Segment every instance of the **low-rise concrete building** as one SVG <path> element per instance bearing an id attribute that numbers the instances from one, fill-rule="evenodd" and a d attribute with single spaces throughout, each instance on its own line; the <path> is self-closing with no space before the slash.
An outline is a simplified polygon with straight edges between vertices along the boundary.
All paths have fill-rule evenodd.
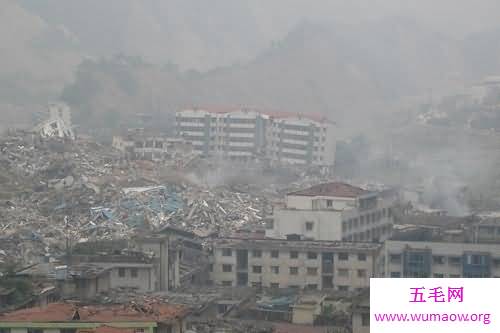
<path id="1" fill-rule="evenodd" d="M 159 161 L 170 159 L 174 159 L 181 156 L 185 157 L 193 154 L 193 148 L 191 142 L 185 140 L 181 138 L 172 138 L 160 135 L 153 135 L 144 133 L 141 129 L 127 133 L 125 136 L 114 136 L 113 138 L 112 147 L 122 152 L 124 156 L 130 159 L 142 160 Z"/>
<path id="2" fill-rule="evenodd" d="M 157 237 L 144 237 L 136 239 L 137 244 L 140 250 L 146 253 L 153 253 L 153 261 L 155 265 L 155 274 L 157 277 L 157 283 L 154 290 L 163 291 L 167 291 L 180 285 L 180 274 L 179 269 L 180 253 L 177 248 L 172 245 L 174 241 L 167 235 L 162 235 Z"/>
<path id="3" fill-rule="evenodd" d="M 63 291 L 66 296 L 75 296 L 81 299 L 92 299 L 104 293 L 108 293 L 113 290 L 126 289 L 134 290 L 139 293 L 155 292 L 156 278 L 154 270 L 154 265 L 150 263 L 94 263 L 92 264 L 82 264 L 71 267 L 65 280 L 66 282 Z"/>
<path id="4" fill-rule="evenodd" d="M 354 298 L 350 311 L 352 317 L 351 321 L 352 333 L 370 333 L 370 303 L 369 290 L 363 292 L 359 295 Z"/>
<path id="5" fill-rule="evenodd" d="M 500 277 L 500 244 L 468 243 L 460 242 L 438 241 L 415 241 L 389 240 L 384 243 L 383 251 L 381 255 L 382 276 L 396 278 L 402 277 L 455 278 L 467 277 L 471 278 L 488 277 Z"/>
<path id="6" fill-rule="evenodd" d="M 275 206 L 273 214 L 273 218 L 269 220 L 266 226 L 266 236 L 272 238 L 285 238 L 290 235 L 300 235 L 306 239 L 337 241 L 349 241 L 359 242 L 384 241 L 391 233 L 393 221 L 392 210 L 392 202 L 379 197 L 377 192 L 372 192 L 347 184 L 336 182 L 321 184 L 302 190 L 286 194 L 285 207 Z"/>
<path id="7" fill-rule="evenodd" d="M 394 278 L 406 277 L 452 278 L 467 277 L 500 277 L 500 243 L 497 236 L 500 232 L 498 221 L 490 218 L 467 218 L 456 224 L 412 225 L 396 225 L 394 235 L 385 242 L 378 263 L 381 276 Z"/>
<path id="8" fill-rule="evenodd" d="M 347 291 L 359 289 L 369 286 L 369 278 L 375 276 L 376 260 L 381 245 L 373 243 L 352 243 L 321 241 L 294 241 L 270 239 L 260 240 L 246 240 L 230 238 L 216 240 L 213 244 L 211 260 L 211 279 L 216 285 L 231 286 L 243 286 L 277 288 L 333 289 Z"/>

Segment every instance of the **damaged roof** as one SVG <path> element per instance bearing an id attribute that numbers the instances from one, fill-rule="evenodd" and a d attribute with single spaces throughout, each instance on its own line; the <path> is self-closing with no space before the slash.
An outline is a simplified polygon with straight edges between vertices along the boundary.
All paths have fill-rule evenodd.
<path id="1" fill-rule="evenodd" d="M 68 303 L 52 303 L 42 308 L 32 308 L 15 311 L 0 315 L 0 322 L 72 322 L 76 321 L 83 322 L 100 322 L 104 323 L 117 322 L 166 322 L 186 316 L 189 312 L 188 308 L 182 305 L 178 305 L 163 303 L 159 303 L 139 305 L 134 303 L 119 305 L 98 305 L 80 306 Z"/>
<path id="2" fill-rule="evenodd" d="M 354 198 L 370 193 L 370 192 L 359 187 L 353 186 L 345 183 L 337 182 L 330 182 L 316 185 L 305 189 L 294 192 L 288 193 L 288 195 L 303 196 L 326 196 L 337 197 Z"/>

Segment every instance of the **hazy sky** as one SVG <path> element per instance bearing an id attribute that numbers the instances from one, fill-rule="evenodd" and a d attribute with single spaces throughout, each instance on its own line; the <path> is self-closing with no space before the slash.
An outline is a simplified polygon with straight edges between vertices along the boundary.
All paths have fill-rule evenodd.
<path id="1" fill-rule="evenodd" d="M 348 23 L 354 23 L 369 19 L 375 19 L 387 16 L 413 16 L 417 21 L 433 27 L 438 30 L 459 37 L 471 32 L 500 26 L 500 1 L 496 0 L 257 0 L 263 11 L 267 10 L 279 19 L 295 19 L 306 18 L 341 21 Z"/>

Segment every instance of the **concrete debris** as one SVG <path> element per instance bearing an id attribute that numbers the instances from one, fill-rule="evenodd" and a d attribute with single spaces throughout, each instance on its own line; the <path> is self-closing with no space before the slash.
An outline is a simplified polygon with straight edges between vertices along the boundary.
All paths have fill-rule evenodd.
<path id="1" fill-rule="evenodd" d="M 42 137 L 46 138 L 50 137 L 65 138 L 75 140 L 75 135 L 72 128 L 70 108 L 66 104 L 60 103 L 50 104 L 48 111 L 48 118 L 39 123 L 33 130 L 33 132 L 38 133 Z"/>
<path id="2" fill-rule="evenodd" d="M 265 197 L 261 195 L 234 191 L 224 187 L 220 187 L 211 190 L 189 189 L 182 194 L 186 204 L 185 206 L 171 214 L 166 218 L 167 224 L 179 227 L 183 229 L 191 231 L 201 237 L 205 237 L 213 234 L 224 235 L 228 235 L 236 230 L 247 227 L 254 228 L 264 228 L 264 216 L 271 213 L 271 202 Z"/>
<path id="3" fill-rule="evenodd" d="M 123 159 L 118 151 L 86 139 L 69 140 L 57 137 L 45 137 L 28 132 L 16 131 L 0 139 L 0 228 L 2 243 L 0 247 L 0 262 L 17 259 L 26 264 L 48 261 L 71 250 L 76 243 L 94 240 L 105 240 L 129 238 L 139 230 L 158 230 L 170 225 L 205 235 L 216 233 L 228 233 L 233 230 L 253 225 L 262 225 L 263 218 L 270 210 L 269 201 L 262 196 L 226 187 L 209 190 L 194 185 L 163 183 L 153 164 L 143 161 L 131 161 Z"/>
<path id="4" fill-rule="evenodd" d="M 82 137 L 69 141 L 67 136 L 53 135 L 21 131 L 13 131 L 0 138 L 0 236 L 0 263 L 11 260 L 18 260 L 25 264 L 51 261 L 63 254 L 67 254 L 78 243 L 91 241 L 127 239 L 138 233 L 159 231 L 169 226 L 192 232 L 202 239 L 216 235 L 229 236 L 239 230 L 247 231 L 264 230 L 265 218 L 272 214 L 272 203 L 286 191 L 317 181 L 316 174 L 296 174 L 292 181 L 283 182 L 279 185 L 271 183 L 259 184 L 228 183 L 211 186 L 192 182 L 189 176 L 193 171 L 192 167 L 180 173 L 178 168 L 150 161 L 126 159 L 119 150 Z M 51 108 L 54 117 L 69 118 L 63 109 Z M 201 174 L 205 168 L 201 165 L 196 172 Z"/>

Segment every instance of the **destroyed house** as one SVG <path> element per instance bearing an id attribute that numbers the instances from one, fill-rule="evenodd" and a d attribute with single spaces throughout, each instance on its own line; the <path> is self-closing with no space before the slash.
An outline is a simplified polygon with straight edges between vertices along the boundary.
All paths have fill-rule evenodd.
<path id="1" fill-rule="evenodd" d="M 154 268 L 156 279 L 155 290 L 160 291 L 167 291 L 177 287 L 180 285 L 180 262 L 182 251 L 182 245 L 176 240 L 175 236 L 168 234 L 157 234 L 159 235 L 139 236 L 134 239 L 135 244 L 139 250 L 152 256 L 152 261 L 154 264 Z"/>
<path id="2" fill-rule="evenodd" d="M 155 290 L 156 282 L 155 267 L 152 259 L 143 253 L 129 250 L 117 250 L 116 246 L 125 244 L 128 242 L 110 241 L 80 243 L 74 248 L 74 252 L 63 257 L 65 264 L 44 263 L 31 266 L 17 273 L 18 276 L 30 276 L 40 281 L 44 280 L 58 286 L 63 297 L 68 297 L 74 296 L 80 299 L 92 299 L 104 294 L 120 290 L 128 290 L 140 293 L 151 292 Z"/>
<path id="3" fill-rule="evenodd" d="M 134 131 L 129 131 L 126 136 L 114 136 L 113 139 L 112 146 L 123 153 L 125 157 L 132 159 L 141 160 L 159 161 L 174 158 L 177 156 L 184 156 L 191 155 L 193 151 L 191 143 L 185 140 L 178 138 L 171 138 L 160 135 L 147 135 L 142 128 Z"/>
<path id="4" fill-rule="evenodd" d="M 298 241 L 272 239 L 250 240 L 226 238 L 216 240 L 212 243 L 211 256 L 210 277 L 214 284 L 224 286 L 248 286 L 258 288 L 290 288 L 314 290 L 319 289 L 330 289 L 344 291 L 354 291 L 369 286 L 369 278 L 376 276 L 376 261 L 381 245 L 374 243 L 353 243 L 322 241 Z"/>
<path id="5" fill-rule="evenodd" d="M 304 239 L 337 241 L 360 242 L 382 241 L 388 238 L 391 232 L 393 223 L 392 200 L 383 199 L 377 192 L 368 191 L 348 184 L 337 182 L 317 184 L 309 188 L 286 194 L 285 207 L 276 206 L 273 213 L 273 217 L 266 222 L 266 236 L 270 238 L 285 238 L 291 235 L 299 235 Z"/>
<path id="6" fill-rule="evenodd" d="M 132 330 L 136 333 L 178 333 L 185 332 L 185 319 L 189 312 L 188 308 L 181 305 L 162 303 L 147 304 L 143 305 L 138 304 L 92 305 L 81 306 L 76 304 L 62 303 L 53 303 L 45 307 L 20 310 L 0 315 L 0 329 L 20 333 L 36 332 L 43 333 L 53 333 L 98 331 L 103 326 L 118 329 Z"/>
<path id="7" fill-rule="evenodd" d="M 182 229 L 171 226 L 167 226 L 158 233 L 164 235 L 169 234 L 172 240 L 169 245 L 179 252 L 179 285 L 186 286 L 192 284 L 204 284 L 207 279 L 207 275 L 208 261 L 206 253 L 203 249 L 201 239 L 193 233 Z"/>
<path id="8" fill-rule="evenodd" d="M 89 263 L 87 264 L 81 264 L 73 266 L 68 270 L 65 281 L 64 294 L 68 296 L 76 296 L 80 299 L 92 299 L 102 294 L 106 294 L 115 291 L 127 289 L 139 293 L 153 292 L 156 284 L 156 277 L 154 271 L 154 265 L 145 263 Z"/>

